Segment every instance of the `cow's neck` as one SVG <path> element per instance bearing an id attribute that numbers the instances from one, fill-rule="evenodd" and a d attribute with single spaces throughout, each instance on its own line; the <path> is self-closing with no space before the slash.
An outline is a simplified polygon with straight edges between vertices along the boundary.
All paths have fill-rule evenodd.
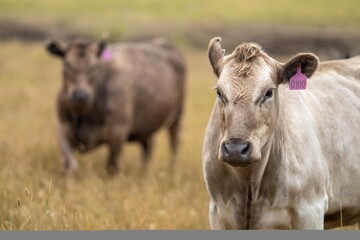
<path id="1" fill-rule="evenodd" d="M 276 194 L 277 190 L 277 186 L 280 177 L 284 175 L 279 173 L 279 171 L 282 171 L 284 166 L 284 159 L 282 159 L 282 155 L 281 146 L 278 144 L 281 142 L 283 129 L 281 129 L 281 124 L 279 121 L 276 128 L 267 141 L 267 145 L 263 148 L 262 155 L 263 156 L 260 162 L 262 163 L 254 173 L 253 171 L 252 177 L 253 195 L 254 193 L 253 199 L 258 199 L 262 195 L 266 195 L 266 199 L 275 199 Z"/>
<path id="2" fill-rule="evenodd" d="M 249 216 L 251 209 L 252 202 L 259 198 L 262 190 L 271 186 L 275 179 L 270 179 L 276 174 L 277 170 L 272 168 L 276 168 L 277 162 L 274 158 L 277 150 L 274 143 L 276 141 L 275 133 L 269 137 L 268 144 L 263 148 L 262 153 L 262 158 L 257 165 L 253 166 L 249 168 L 232 168 L 236 173 L 237 178 L 237 182 L 243 186 L 243 189 L 246 189 L 246 194 L 244 194 L 244 207 L 246 207 L 246 217 L 250 218 Z M 268 174 L 272 172 L 275 174 Z"/>
<path id="3" fill-rule="evenodd" d="M 240 181 L 246 191 L 247 192 L 243 193 L 242 204 L 238 207 L 244 208 L 245 219 L 246 219 L 245 229 L 252 229 L 252 222 L 257 220 L 254 219 L 253 210 L 255 205 L 261 194 L 273 194 L 267 191 L 271 188 L 273 181 L 272 179 L 268 179 L 271 174 L 267 174 L 272 171 L 274 161 L 272 161 L 273 153 L 274 149 L 273 144 L 275 137 L 271 136 L 268 142 L 268 144 L 263 150 L 262 156 L 263 157 L 258 165 L 247 170 L 246 174 L 239 174 L 241 177 Z"/>
<path id="4" fill-rule="evenodd" d="M 269 160 L 273 155 L 272 153 L 274 149 L 273 148 L 272 143 L 274 140 L 274 136 L 270 136 L 267 145 L 263 147 L 262 152 L 262 159 L 258 162 L 259 163 L 248 168 L 237 168 L 237 174 L 240 178 L 240 180 L 244 185 L 251 186 L 254 192 L 255 198 L 257 197 L 257 190 L 261 184 L 263 180 L 264 174 L 268 166 L 268 162 Z"/>

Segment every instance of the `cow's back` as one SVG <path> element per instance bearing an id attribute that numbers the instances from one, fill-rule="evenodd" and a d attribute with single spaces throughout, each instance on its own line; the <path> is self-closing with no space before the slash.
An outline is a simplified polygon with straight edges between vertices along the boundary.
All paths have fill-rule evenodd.
<path id="1" fill-rule="evenodd" d="M 122 73 L 122 78 L 127 78 L 131 84 L 132 94 L 131 104 L 132 102 L 133 119 L 132 128 L 130 134 L 130 138 L 136 140 L 147 137 L 165 123 L 174 121 L 182 107 L 185 89 L 185 63 L 180 53 L 172 46 L 168 42 L 155 41 L 153 42 L 131 43 L 126 43 L 113 46 L 112 49 L 115 58 Z"/>
<path id="2" fill-rule="evenodd" d="M 360 181 L 356 181 L 360 175 L 360 84 L 360 56 L 347 60 L 330 61 L 321 63 L 318 70 L 312 78 L 308 80 L 307 90 L 297 91 L 288 90 L 288 85 L 279 85 L 279 118 L 283 133 L 286 137 L 281 145 L 288 146 L 288 150 L 282 150 L 284 157 L 294 154 L 301 157 L 298 163 L 289 163 L 300 168 L 304 168 L 304 173 L 310 183 L 325 185 L 329 202 L 326 217 L 325 227 L 331 227 L 339 225 L 340 217 L 340 208 L 342 208 L 343 224 L 349 224 L 360 220 Z"/>

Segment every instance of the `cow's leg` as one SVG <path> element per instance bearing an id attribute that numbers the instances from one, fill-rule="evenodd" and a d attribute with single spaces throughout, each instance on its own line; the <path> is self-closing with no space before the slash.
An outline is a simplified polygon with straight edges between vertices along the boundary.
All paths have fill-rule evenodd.
<path id="1" fill-rule="evenodd" d="M 74 176 L 78 168 L 78 163 L 75 157 L 74 156 L 74 150 L 70 142 L 66 137 L 63 130 L 59 130 L 58 135 L 58 139 L 61 152 L 63 156 L 63 163 L 65 171 L 66 174 L 70 176 Z"/>
<path id="2" fill-rule="evenodd" d="M 297 208 L 294 221 L 293 222 L 293 229 L 301 229 L 308 230 L 312 229 L 316 230 L 320 230 L 324 229 L 324 222 L 325 210 L 324 203 L 320 201 L 316 201 L 318 202 L 313 202 L 305 204 L 300 204 L 298 205 L 303 205 Z"/>
<path id="3" fill-rule="evenodd" d="M 219 230 L 226 229 L 223 226 L 223 224 L 221 224 L 219 215 L 217 206 L 214 204 L 212 200 L 210 200 L 209 208 L 209 212 L 210 226 L 212 230 Z"/>
<path id="4" fill-rule="evenodd" d="M 179 136 L 181 124 L 180 125 L 181 115 L 181 111 L 179 111 L 174 122 L 170 125 L 169 130 L 170 143 L 171 151 L 170 168 L 173 168 L 175 164 L 176 160 L 176 157 L 180 140 L 179 137 L 181 136 Z"/>
<path id="5" fill-rule="evenodd" d="M 258 202 L 252 206 L 252 213 L 250 229 L 292 229 L 299 230 L 324 229 L 324 217 L 327 207 L 327 203 L 326 198 L 313 197 L 315 199 L 301 199 L 301 194 L 299 191 L 299 197 L 290 206 L 279 201 L 279 205 L 270 205 L 269 202 L 264 199 Z"/>
<path id="6" fill-rule="evenodd" d="M 109 153 L 107 165 L 107 171 L 109 175 L 114 175 L 118 173 L 119 172 L 118 159 L 121 152 L 122 146 L 120 145 L 123 145 L 119 143 L 117 144 L 113 143 L 109 145 Z"/>
<path id="7" fill-rule="evenodd" d="M 109 142 L 109 154 L 107 164 L 107 171 L 109 175 L 114 175 L 118 173 L 119 172 L 119 168 L 118 159 L 121 153 L 121 151 L 125 142 L 127 137 L 127 133 L 126 128 L 122 127 L 117 127 L 119 128 L 113 128 L 111 132 L 111 138 Z"/>
<path id="8" fill-rule="evenodd" d="M 147 166 L 152 154 L 153 146 L 153 139 L 150 137 L 146 139 L 142 141 L 141 140 L 142 150 L 142 162 L 144 167 L 146 167 Z"/>

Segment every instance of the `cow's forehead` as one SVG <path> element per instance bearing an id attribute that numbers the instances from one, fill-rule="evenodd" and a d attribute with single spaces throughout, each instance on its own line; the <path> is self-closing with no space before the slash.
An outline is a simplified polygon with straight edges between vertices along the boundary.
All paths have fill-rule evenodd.
<path id="1" fill-rule="evenodd" d="M 96 59 L 96 49 L 94 45 L 94 44 L 83 42 L 75 42 L 69 46 L 66 56 L 66 60 L 74 65 L 82 66 L 84 65 L 88 65 L 95 61 Z"/>
<path id="2" fill-rule="evenodd" d="M 271 64 L 263 58 L 260 57 L 250 63 L 240 63 L 235 61 L 231 61 L 226 64 L 223 68 L 221 75 L 219 79 L 218 86 L 222 88 L 226 96 L 231 99 L 231 98 L 235 99 L 240 97 L 244 98 L 253 99 L 257 95 L 259 91 L 265 87 L 270 87 L 273 82 L 274 74 L 274 69 Z"/>

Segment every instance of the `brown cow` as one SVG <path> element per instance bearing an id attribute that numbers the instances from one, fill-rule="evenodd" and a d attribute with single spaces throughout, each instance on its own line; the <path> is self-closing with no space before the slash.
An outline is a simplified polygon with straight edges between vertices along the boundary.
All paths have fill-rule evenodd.
<path id="1" fill-rule="evenodd" d="M 320 62 L 314 54 L 306 53 L 296 55 L 286 63 L 281 63 L 268 56 L 256 43 L 245 43 L 238 46 L 231 54 L 224 56 L 220 44 L 220 38 L 215 38 L 209 44 L 209 58 L 218 80 L 215 88 L 218 96 L 207 128 L 203 150 L 203 166 L 205 178 L 210 197 L 210 220 L 212 229 L 321 229 L 356 223 L 360 221 L 360 61 L 360 56 L 349 59 Z M 289 90 L 289 81 L 299 68 L 309 80 L 306 90 Z"/>
<path id="2" fill-rule="evenodd" d="M 57 101 L 57 111 L 59 126 L 58 136 L 65 167 L 68 173 L 74 173 L 77 168 L 77 162 L 73 153 L 76 148 L 81 152 L 86 152 L 103 143 L 109 145 L 109 153 L 107 167 L 109 174 L 116 173 L 119 168 L 117 160 L 125 141 L 136 141 L 141 144 L 143 152 L 143 165 L 147 163 L 152 150 L 152 135 L 163 126 L 168 127 L 171 142 L 172 158 L 171 164 L 173 164 L 178 145 L 179 132 L 185 92 L 185 76 L 186 72 L 184 60 L 180 52 L 165 39 L 156 39 L 146 42 L 114 44 L 107 47 L 107 40 L 96 43 L 85 40 L 77 39 L 66 44 L 52 40 L 46 43 L 46 49 L 52 54 L 63 59 L 63 80 Z"/>

